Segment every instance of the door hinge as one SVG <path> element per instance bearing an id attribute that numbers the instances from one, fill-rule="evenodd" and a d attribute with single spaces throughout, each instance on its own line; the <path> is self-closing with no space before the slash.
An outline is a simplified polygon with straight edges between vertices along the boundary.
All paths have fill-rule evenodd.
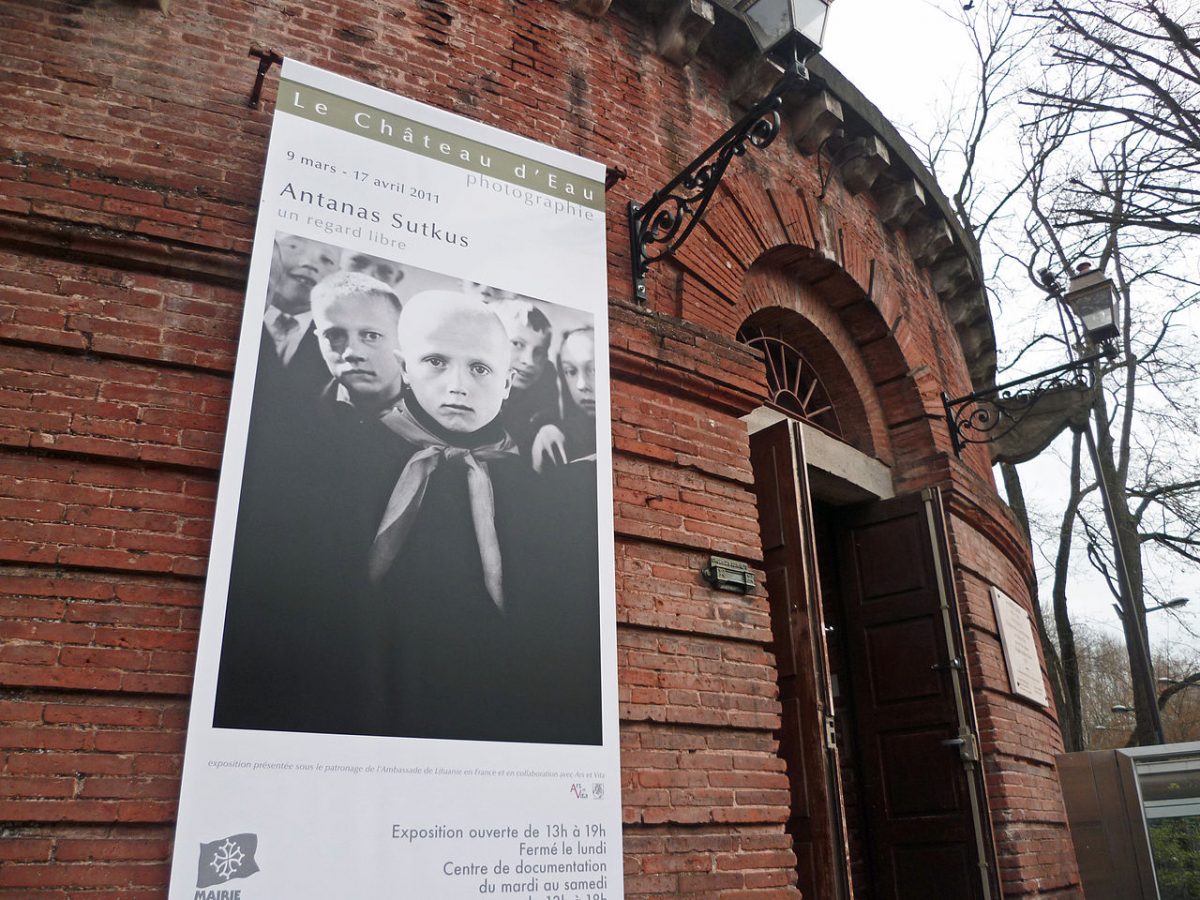
<path id="1" fill-rule="evenodd" d="M 831 750 L 836 749 L 836 728 L 833 716 L 826 716 L 824 719 L 825 743 L 826 749 Z"/>

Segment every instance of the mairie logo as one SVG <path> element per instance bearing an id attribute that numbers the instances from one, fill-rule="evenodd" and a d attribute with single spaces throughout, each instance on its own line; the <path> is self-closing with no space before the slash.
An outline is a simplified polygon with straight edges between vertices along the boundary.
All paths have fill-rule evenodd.
<path id="1" fill-rule="evenodd" d="M 257 846 L 257 835 L 252 833 L 234 834 L 209 843 L 201 843 L 196 888 L 205 888 L 225 883 L 233 879 L 246 878 L 258 872 L 259 868 L 254 857 Z"/>

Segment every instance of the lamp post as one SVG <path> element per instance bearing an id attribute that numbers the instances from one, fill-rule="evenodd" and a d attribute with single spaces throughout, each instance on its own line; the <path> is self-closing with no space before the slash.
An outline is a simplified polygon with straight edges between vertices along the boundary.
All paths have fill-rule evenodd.
<path id="1" fill-rule="evenodd" d="M 1190 602 L 1190 598 L 1181 596 L 1170 599 L 1154 606 L 1146 609 L 1147 613 L 1166 609 L 1177 609 L 1186 605 Z"/>
<path id="2" fill-rule="evenodd" d="M 1164 686 L 1158 697 L 1157 704 L 1160 710 L 1164 708 L 1167 702 L 1177 694 L 1189 688 L 1200 687 L 1200 671 L 1196 671 L 1183 679 L 1178 679 L 1163 677 L 1157 678 L 1157 683 Z"/>
<path id="3" fill-rule="evenodd" d="M 773 89 L 733 126 L 644 203 L 629 202 L 630 246 L 634 293 L 639 303 L 648 300 L 645 279 L 650 265 L 673 256 L 695 228 L 734 157 L 744 155 L 750 146 L 763 150 L 775 140 L 781 128 L 780 111 L 784 94 L 808 79 L 805 61 L 822 47 L 831 0 L 716 0 L 717 4 L 744 22 L 762 53 L 782 65 L 784 73 Z"/>
<path id="4" fill-rule="evenodd" d="M 1177 609 L 1187 605 L 1190 601 L 1190 597 L 1175 597 L 1161 603 L 1144 608 L 1146 614 L 1167 609 Z M 1117 604 L 1112 605 L 1119 618 L 1123 616 L 1121 607 Z M 1159 679 L 1160 683 L 1163 680 Z"/>
<path id="5" fill-rule="evenodd" d="M 959 456 L 968 444 L 994 442 L 1016 429 L 1040 401 L 1061 387 L 1093 389 L 1100 381 L 1099 359 L 1116 357 L 1120 330 L 1117 324 L 1117 293 L 1113 281 L 1084 261 L 1071 276 L 1067 290 L 1063 291 L 1054 275 L 1044 268 L 1038 275 L 1045 291 L 1058 302 L 1064 335 L 1071 361 L 1028 377 L 953 399 L 943 393 L 942 399 L 953 448 Z M 1148 730 L 1155 743 L 1164 743 L 1145 622 L 1145 610 L 1133 601 L 1134 596 L 1110 489 L 1109 474 L 1103 466 L 1089 412 L 1085 422 L 1071 425 L 1084 433 L 1112 542 L 1119 598 L 1118 609 L 1125 631 L 1138 724 Z"/>

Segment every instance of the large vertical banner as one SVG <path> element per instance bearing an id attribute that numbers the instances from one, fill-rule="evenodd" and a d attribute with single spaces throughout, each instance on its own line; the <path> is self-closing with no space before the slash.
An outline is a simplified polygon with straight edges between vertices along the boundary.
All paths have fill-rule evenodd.
<path id="1" fill-rule="evenodd" d="M 622 896 L 603 176 L 599 164 L 288 60 L 283 71 L 264 181 L 234 386 L 199 643 L 170 886 L 172 900 L 510 896 L 610 900 Z"/>

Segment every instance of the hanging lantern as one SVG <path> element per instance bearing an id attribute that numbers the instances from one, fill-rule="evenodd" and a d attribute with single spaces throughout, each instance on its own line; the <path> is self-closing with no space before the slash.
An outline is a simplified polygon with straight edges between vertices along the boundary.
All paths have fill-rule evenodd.
<path id="1" fill-rule="evenodd" d="M 1117 323 L 1117 293 L 1113 281 L 1106 276 L 1102 270 L 1095 270 L 1087 263 L 1082 263 L 1071 280 L 1068 289 L 1062 301 L 1081 324 L 1088 341 L 1094 345 L 1114 340 L 1119 334 Z"/>
<path id="2" fill-rule="evenodd" d="M 760 49 L 767 55 L 776 55 L 782 50 L 792 50 L 795 57 L 802 61 L 820 50 L 823 44 L 828 13 L 831 0 L 717 0 L 718 4 L 739 16 L 747 25 Z"/>

